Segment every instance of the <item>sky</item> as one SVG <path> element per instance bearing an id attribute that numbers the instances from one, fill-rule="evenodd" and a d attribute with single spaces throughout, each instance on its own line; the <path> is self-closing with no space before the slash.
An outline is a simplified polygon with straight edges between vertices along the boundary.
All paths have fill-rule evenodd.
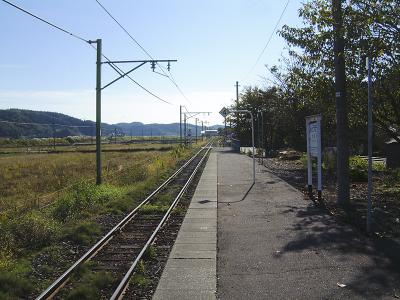
<path id="1" fill-rule="evenodd" d="M 162 123 L 179 122 L 179 106 L 184 105 L 189 112 L 213 112 L 209 114 L 198 114 L 198 118 L 211 124 L 222 124 L 223 119 L 218 113 L 223 107 L 231 104 L 236 97 L 235 82 L 239 80 L 240 88 L 252 85 L 265 86 L 269 75 L 265 66 L 279 65 L 279 59 L 287 53 L 287 45 L 282 37 L 275 33 L 258 64 L 253 68 L 257 58 L 266 44 L 284 8 L 287 1 L 257 0 L 121 0 L 117 1 L 99 0 L 154 59 L 177 59 L 177 63 L 171 63 L 171 73 L 185 97 L 169 79 L 152 71 L 148 63 L 132 73 L 132 78 L 161 98 L 172 104 L 167 104 L 148 94 L 125 77 L 102 91 L 102 121 L 109 123 L 127 122 Z M 69 36 L 44 24 L 8 5 L 0 0 L 0 35 L 2 40 L 0 50 L 0 109 L 16 108 L 58 112 L 87 120 L 95 120 L 96 51 L 86 43 Z M 104 55 L 113 60 L 145 60 L 150 59 L 101 8 L 94 0 L 73 1 L 67 0 L 8 0 L 13 3 L 87 40 L 102 39 Z M 285 24 L 292 26 L 301 26 L 298 10 L 302 5 L 300 0 L 290 0 L 278 28 Z M 102 70 L 102 82 L 103 86 L 119 75 L 111 68 L 103 63 Z M 135 64 L 120 64 L 121 69 L 128 70 Z M 162 72 L 157 65 L 156 72 Z"/>

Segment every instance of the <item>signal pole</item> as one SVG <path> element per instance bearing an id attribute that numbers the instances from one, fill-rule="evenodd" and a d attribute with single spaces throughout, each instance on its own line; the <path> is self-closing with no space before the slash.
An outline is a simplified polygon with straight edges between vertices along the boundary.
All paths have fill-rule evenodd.
<path id="1" fill-rule="evenodd" d="M 342 0 L 332 0 L 332 8 L 334 39 L 334 54 L 335 76 L 335 86 L 337 130 L 337 183 L 338 187 L 337 202 L 340 205 L 348 205 L 350 196 L 349 181 L 349 166 L 348 131 L 347 106 L 346 91 L 346 81 L 345 66 L 343 29 Z"/>

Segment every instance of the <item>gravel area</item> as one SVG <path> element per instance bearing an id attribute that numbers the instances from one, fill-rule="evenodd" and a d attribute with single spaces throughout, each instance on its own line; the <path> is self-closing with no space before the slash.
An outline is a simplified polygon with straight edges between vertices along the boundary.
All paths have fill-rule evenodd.
<path id="1" fill-rule="evenodd" d="M 330 214 L 337 216 L 339 220 L 349 223 L 355 226 L 362 232 L 366 232 L 367 194 L 367 182 L 352 182 L 350 188 L 350 205 L 346 210 L 336 204 L 336 179 L 334 174 L 328 174 L 324 171 L 323 178 L 322 204 L 313 199 L 317 204 L 326 208 Z M 373 230 L 376 236 L 381 237 L 400 238 L 400 195 L 396 192 L 385 189 L 383 184 L 387 178 L 384 172 L 379 174 L 374 174 L 373 183 L 374 188 L 373 197 L 373 209 L 372 213 L 373 219 Z M 263 165 L 273 173 L 289 183 L 302 192 L 305 197 L 309 199 L 307 188 L 307 173 L 300 160 L 284 160 L 277 158 L 264 158 L 262 161 Z"/>

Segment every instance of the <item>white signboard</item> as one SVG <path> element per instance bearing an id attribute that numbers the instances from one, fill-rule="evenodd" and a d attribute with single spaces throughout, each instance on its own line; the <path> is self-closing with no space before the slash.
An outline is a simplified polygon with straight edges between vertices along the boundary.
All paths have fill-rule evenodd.
<path id="1" fill-rule="evenodd" d="M 306 124 L 307 146 L 308 174 L 308 187 L 310 196 L 312 196 L 312 188 L 313 184 L 312 175 L 312 162 L 313 158 L 317 158 L 317 162 L 318 180 L 317 184 L 318 196 L 318 200 L 321 200 L 322 188 L 322 157 L 321 134 L 321 115 L 312 116 L 306 117 Z"/>
<path id="2" fill-rule="evenodd" d="M 308 127 L 309 133 L 309 149 L 310 155 L 312 155 L 314 157 L 318 157 L 319 138 L 320 134 L 319 129 L 319 124 L 316 122 L 310 122 Z"/>

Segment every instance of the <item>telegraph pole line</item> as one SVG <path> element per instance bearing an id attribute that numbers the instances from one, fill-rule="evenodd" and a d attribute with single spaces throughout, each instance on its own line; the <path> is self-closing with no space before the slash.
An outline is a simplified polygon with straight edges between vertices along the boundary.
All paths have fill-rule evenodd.
<path id="1" fill-rule="evenodd" d="M 349 166 L 348 131 L 347 105 L 346 92 L 346 78 L 345 69 L 343 20 L 342 11 L 342 0 L 332 0 L 332 9 L 334 38 L 334 54 L 335 76 L 335 86 L 337 131 L 337 182 L 338 188 L 337 199 L 337 203 L 341 205 L 348 205 L 350 196 L 349 181 Z"/>

